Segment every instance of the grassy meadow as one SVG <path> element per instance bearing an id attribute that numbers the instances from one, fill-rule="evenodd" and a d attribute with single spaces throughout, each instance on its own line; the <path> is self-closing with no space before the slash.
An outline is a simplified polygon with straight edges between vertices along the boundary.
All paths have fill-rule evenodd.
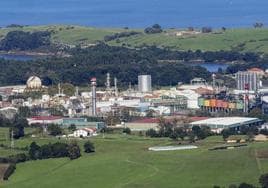
<path id="1" fill-rule="evenodd" d="M 52 42 L 71 45 L 79 45 L 88 46 L 93 45 L 100 41 L 104 42 L 104 38 L 105 36 L 126 31 L 139 31 L 142 33 L 134 36 L 124 37 L 117 40 L 109 41 L 108 44 L 112 45 L 121 46 L 123 45 L 129 47 L 139 47 L 143 45 L 154 45 L 162 47 L 169 47 L 178 50 L 200 50 L 207 51 L 230 50 L 234 50 L 244 52 L 253 52 L 268 53 L 268 28 L 255 29 L 251 28 L 237 29 L 228 29 L 224 32 L 216 29 L 213 33 L 205 34 L 197 34 L 186 36 L 177 36 L 173 35 L 181 30 L 177 29 L 166 29 L 163 33 L 157 34 L 144 34 L 142 29 L 128 29 L 128 30 L 121 28 L 96 28 L 80 26 L 56 25 L 51 25 L 49 26 L 25 26 L 22 28 L 4 28 L 0 29 L 0 39 L 4 37 L 9 31 L 15 30 L 30 31 L 28 32 L 39 31 L 43 31 L 47 30 L 52 32 Z"/>
<path id="2" fill-rule="evenodd" d="M 115 135 L 106 135 L 104 139 L 102 136 L 89 139 L 95 144 L 96 152 L 91 154 L 82 153 L 82 157 L 76 160 L 71 161 L 67 158 L 31 161 L 24 163 L 17 164 L 17 168 L 14 174 L 10 177 L 9 181 L 3 182 L 1 187 L 7 188 L 58 187 L 70 188 L 78 186 L 81 188 L 87 187 L 102 188 L 174 188 L 180 187 L 195 188 L 208 188 L 217 185 L 226 187 L 231 184 L 238 184 L 242 182 L 252 183 L 257 185 L 259 176 L 268 171 L 268 158 L 257 158 L 258 151 L 264 150 L 268 147 L 268 143 L 252 143 L 245 147 L 231 150 L 209 151 L 208 148 L 223 144 L 222 138 L 218 136 L 209 137 L 205 140 L 195 143 L 199 148 L 194 150 L 154 152 L 148 151 L 148 147 L 153 146 L 162 146 L 174 144 L 170 139 L 154 139 L 137 136 L 129 136 L 117 134 Z M 19 147 L 24 147 L 34 141 L 41 145 L 46 143 L 59 141 L 58 139 L 48 137 L 46 138 L 28 138 L 17 140 L 14 144 Z M 82 148 L 86 139 L 77 141 Z M 1 141 L 1 143 L 7 144 L 9 141 Z M 70 141 L 61 139 L 62 143 Z"/>

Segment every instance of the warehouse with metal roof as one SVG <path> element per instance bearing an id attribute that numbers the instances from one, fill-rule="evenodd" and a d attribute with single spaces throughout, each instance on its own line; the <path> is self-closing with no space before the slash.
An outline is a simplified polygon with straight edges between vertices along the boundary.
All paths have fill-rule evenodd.
<path id="1" fill-rule="evenodd" d="M 213 132 L 219 133 L 224 129 L 231 128 L 235 128 L 239 129 L 242 126 L 259 126 L 264 123 L 263 122 L 263 121 L 257 118 L 243 117 L 221 117 L 219 118 L 211 118 L 203 120 L 197 121 L 190 123 L 191 126 L 206 126 L 210 127 Z"/>

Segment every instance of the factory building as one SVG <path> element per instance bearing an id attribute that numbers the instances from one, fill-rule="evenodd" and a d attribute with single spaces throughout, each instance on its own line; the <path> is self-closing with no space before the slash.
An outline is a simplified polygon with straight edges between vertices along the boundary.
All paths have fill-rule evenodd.
<path id="1" fill-rule="evenodd" d="M 203 110 L 205 110 L 211 112 L 218 112 L 222 111 L 226 112 L 238 110 L 236 111 L 243 111 L 244 107 L 244 103 L 243 100 L 237 100 L 223 99 L 219 99 L 211 98 L 213 99 L 203 97 L 199 97 L 201 98 L 198 98 L 198 106 Z"/>
<path id="2" fill-rule="evenodd" d="M 256 72 L 252 71 L 240 71 L 235 74 L 236 80 L 236 85 L 238 90 L 242 90 L 257 91 L 261 86 L 260 78 L 260 74 Z"/>
<path id="3" fill-rule="evenodd" d="M 138 91 L 144 93 L 151 92 L 152 90 L 152 84 L 151 75 L 139 75 L 138 78 Z"/>

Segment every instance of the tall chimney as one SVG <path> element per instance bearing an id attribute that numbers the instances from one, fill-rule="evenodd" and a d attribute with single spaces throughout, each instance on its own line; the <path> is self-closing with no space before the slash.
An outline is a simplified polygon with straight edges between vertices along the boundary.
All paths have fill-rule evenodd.
<path id="1" fill-rule="evenodd" d="M 114 78 L 114 84 L 115 92 L 115 96 L 118 97 L 118 91 L 117 82 L 117 78 Z"/>
<path id="2" fill-rule="evenodd" d="M 91 80 L 92 94 L 92 115 L 95 116 L 97 115 L 96 108 L 96 91 L 97 81 L 95 77 L 94 76 Z"/>

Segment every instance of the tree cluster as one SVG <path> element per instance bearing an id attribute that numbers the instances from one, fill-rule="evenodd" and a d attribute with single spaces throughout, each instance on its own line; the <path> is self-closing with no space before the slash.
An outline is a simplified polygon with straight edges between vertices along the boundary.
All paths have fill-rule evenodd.
<path id="1" fill-rule="evenodd" d="M 52 144 L 47 144 L 40 146 L 35 142 L 32 142 L 29 149 L 29 155 L 30 159 L 34 160 L 41 159 L 55 158 L 68 157 L 72 160 L 73 159 L 79 158 L 81 156 L 80 149 L 77 143 L 73 142 L 69 144 L 63 143 L 59 143 L 59 142 Z"/>
<path id="2" fill-rule="evenodd" d="M 261 22 L 257 22 L 253 24 L 254 28 L 261 28 L 265 25 Z"/>
<path id="3" fill-rule="evenodd" d="M 264 174 L 259 177 L 259 182 L 260 188 L 267 188 L 268 186 L 268 174 Z M 229 185 L 229 188 L 258 188 L 258 185 L 257 187 L 254 185 L 247 183 L 243 182 L 243 183 L 238 184 L 240 185 L 233 184 Z M 221 188 L 221 187 L 216 185 L 214 186 L 212 187 L 214 188 Z"/>
<path id="4" fill-rule="evenodd" d="M 116 33 L 112 35 L 108 35 L 104 37 L 104 41 L 107 42 L 118 39 L 126 37 L 128 37 L 141 34 L 140 32 L 134 31 L 130 31 L 126 32 Z"/>
<path id="5" fill-rule="evenodd" d="M 53 124 L 49 124 L 47 128 L 48 131 L 50 135 L 54 136 L 61 135 L 63 131 L 61 127 L 59 126 L 61 125 Z"/>
<path id="6" fill-rule="evenodd" d="M 257 126 L 241 126 L 239 130 L 238 130 L 234 128 L 224 129 L 221 133 L 223 137 L 224 140 L 226 140 L 229 136 L 234 135 L 248 135 L 249 137 L 249 139 L 253 139 L 254 135 L 256 135 L 260 133 L 264 133 L 265 135 L 266 131 L 264 130 L 265 131 L 261 130 L 260 132 Z"/>
<path id="7" fill-rule="evenodd" d="M 152 34 L 159 33 L 163 32 L 163 31 L 160 25 L 159 24 L 155 24 L 151 27 L 149 27 L 145 28 L 144 32 L 147 34 Z"/>
<path id="8" fill-rule="evenodd" d="M 198 126 L 194 126 L 191 128 L 187 125 L 186 124 L 182 124 L 178 125 L 178 121 L 176 120 L 171 121 L 173 122 L 167 121 L 163 118 L 160 118 L 159 120 L 159 124 L 158 131 L 154 130 L 155 129 L 150 129 L 146 131 L 146 136 L 155 137 L 168 137 L 174 140 L 177 140 L 179 137 L 181 140 L 185 140 L 183 139 L 187 138 L 191 141 L 189 142 L 194 142 L 196 139 L 201 140 L 206 138 L 207 137 L 212 135 L 212 133 L 209 127 L 205 126 L 200 127 Z"/>
<path id="9" fill-rule="evenodd" d="M 10 31 L 0 42 L 0 50 L 10 51 L 11 50 L 33 50 L 38 48 L 42 46 L 49 46 L 50 44 L 50 39 L 51 33 L 47 31 L 39 31 L 31 33 L 30 32 L 18 31 Z"/>

